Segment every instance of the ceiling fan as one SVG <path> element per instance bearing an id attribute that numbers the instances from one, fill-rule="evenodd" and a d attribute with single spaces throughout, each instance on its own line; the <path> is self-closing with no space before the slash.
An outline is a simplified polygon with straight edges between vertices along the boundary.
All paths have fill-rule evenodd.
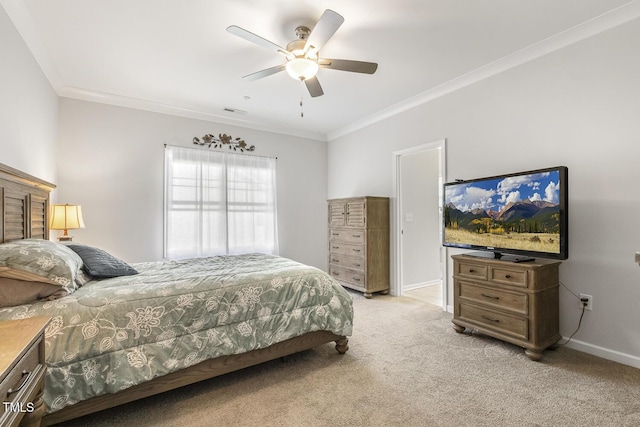
<path id="1" fill-rule="evenodd" d="M 286 49 L 249 31 L 234 25 L 228 27 L 227 31 L 248 41 L 283 55 L 287 59 L 286 63 L 250 74 L 243 77 L 249 80 L 256 80 L 286 70 L 290 76 L 297 80 L 303 81 L 312 97 L 317 97 L 325 94 L 316 76 L 319 68 L 324 68 L 368 74 L 373 74 L 377 69 L 377 63 L 350 60 L 319 58 L 319 51 L 322 47 L 334 34 L 344 21 L 343 17 L 334 11 L 326 9 L 312 30 L 304 26 L 296 27 L 296 33 L 297 39 L 287 44 Z"/>

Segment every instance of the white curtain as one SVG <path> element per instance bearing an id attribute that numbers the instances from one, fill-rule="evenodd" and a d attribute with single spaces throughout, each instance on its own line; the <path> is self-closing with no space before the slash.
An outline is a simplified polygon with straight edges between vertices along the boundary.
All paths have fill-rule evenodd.
<path id="1" fill-rule="evenodd" d="M 276 159 L 271 158 L 173 146 L 165 146 L 165 257 L 171 259 L 255 252 L 278 254 L 276 198 Z"/>

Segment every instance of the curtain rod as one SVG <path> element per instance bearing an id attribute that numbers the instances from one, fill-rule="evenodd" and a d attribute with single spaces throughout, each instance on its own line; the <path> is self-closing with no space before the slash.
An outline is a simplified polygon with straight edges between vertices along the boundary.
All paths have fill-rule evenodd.
<path id="1" fill-rule="evenodd" d="M 277 160 L 279 158 L 276 156 L 264 156 L 260 155 L 243 153 L 239 153 L 236 151 L 214 151 L 207 148 L 201 147 L 182 146 L 178 145 L 166 144 L 165 142 L 164 147 L 173 147 L 185 149 L 196 150 L 207 151 L 226 154 L 232 154 L 242 156 L 247 156 L 265 158 L 269 158 Z"/>

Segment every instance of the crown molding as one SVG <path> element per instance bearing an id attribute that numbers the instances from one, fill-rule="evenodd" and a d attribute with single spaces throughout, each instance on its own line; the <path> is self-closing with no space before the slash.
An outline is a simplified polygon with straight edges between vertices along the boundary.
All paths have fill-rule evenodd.
<path id="1" fill-rule="evenodd" d="M 355 122 L 327 133 L 327 141 L 331 141 L 431 101 L 500 73 L 528 62 L 612 28 L 636 19 L 640 17 L 640 0 L 634 0 L 613 10 L 547 38 L 529 46 L 462 75 Z"/>
<path id="2" fill-rule="evenodd" d="M 164 114 L 236 126 L 251 129 L 284 135 L 304 138 L 317 141 L 326 142 L 326 135 L 319 133 L 304 131 L 282 127 L 278 127 L 249 120 L 239 119 L 199 110 L 151 101 L 73 87 L 65 86 L 58 91 L 58 96 L 69 98 L 129 108 Z"/>

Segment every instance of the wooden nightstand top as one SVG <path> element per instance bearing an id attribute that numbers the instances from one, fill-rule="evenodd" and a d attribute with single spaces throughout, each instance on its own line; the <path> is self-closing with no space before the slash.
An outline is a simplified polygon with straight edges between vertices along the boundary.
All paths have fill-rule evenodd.
<path id="1" fill-rule="evenodd" d="M 40 336 L 50 319 L 49 317 L 34 317 L 34 318 L 6 321 L 0 322 L 0 381 L 6 377 L 13 368 L 22 358 Z"/>

